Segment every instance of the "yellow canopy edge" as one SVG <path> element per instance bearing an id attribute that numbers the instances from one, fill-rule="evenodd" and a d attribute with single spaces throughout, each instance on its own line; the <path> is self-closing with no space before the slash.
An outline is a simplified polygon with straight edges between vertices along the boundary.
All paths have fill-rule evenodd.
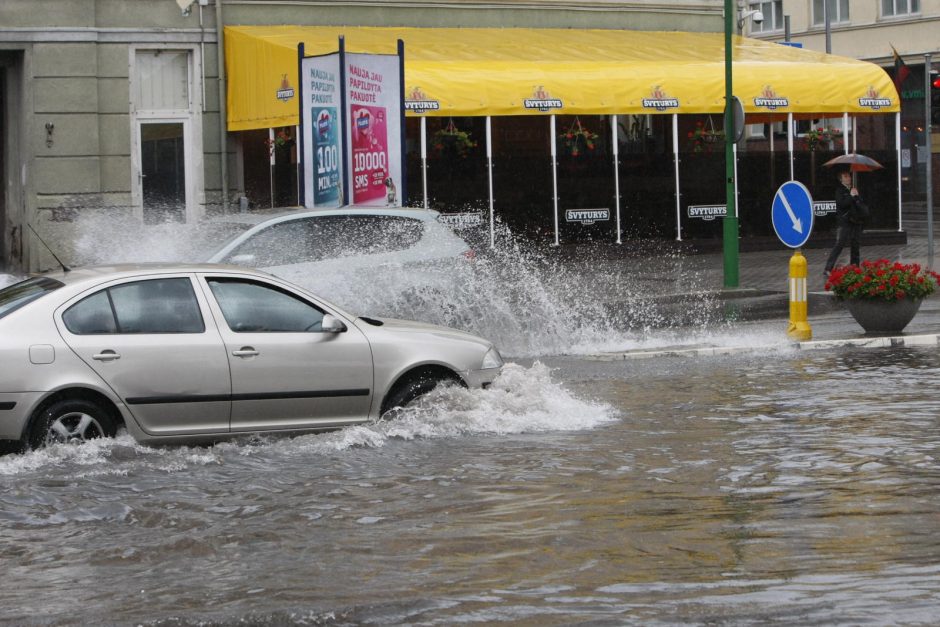
<path id="1" fill-rule="evenodd" d="M 224 29 L 227 77 L 228 128 L 232 131 L 298 125 L 297 44 L 303 41 L 307 56 L 335 52 L 342 34 L 348 52 L 397 53 L 397 39 L 405 41 L 405 96 L 407 115 L 456 116 L 494 116 L 547 114 L 597 114 L 722 113 L 724 100 L 724 35 L 709 33 L 550 29 L 320 27 L 302 26 L 229 26 Z M 733 87 L 749 116 L 778 118 L 792 112 L 796 117 L 821 117 L 808 114 L 840 114 L 892 113 L 900 110 L 899 96 L 887 72 L 873 63 L 734 36 Z"/>

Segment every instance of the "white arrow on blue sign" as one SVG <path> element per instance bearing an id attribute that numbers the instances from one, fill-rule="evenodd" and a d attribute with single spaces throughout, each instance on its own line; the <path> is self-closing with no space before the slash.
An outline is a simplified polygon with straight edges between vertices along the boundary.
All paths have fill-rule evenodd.
<path id="1" fill-rule="evenodd" d="M 800 248 L 809 238 L 813 225 L 813 202 L 810 192 L 802 183 L 795 181 L 790 181 L 783 184 L 776 192 L 772 206 L 772 221 L 775 231 L 782 243 L 791 248 Z"/>

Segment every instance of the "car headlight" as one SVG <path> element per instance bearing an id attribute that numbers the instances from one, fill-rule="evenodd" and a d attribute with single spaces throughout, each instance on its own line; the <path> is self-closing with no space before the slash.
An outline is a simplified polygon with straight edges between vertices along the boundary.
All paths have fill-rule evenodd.
<path id="1" fill-rule="evenodd" d="M 504 363 L 497 349 L 493 346 L 484 356 L 481 368 L 486 369 L 500 368 Z"/>

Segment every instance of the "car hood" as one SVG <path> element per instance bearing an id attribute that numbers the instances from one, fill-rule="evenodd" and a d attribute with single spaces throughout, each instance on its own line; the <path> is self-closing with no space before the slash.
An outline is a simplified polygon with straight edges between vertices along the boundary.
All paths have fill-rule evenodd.
<path id="1" fill-rule="evenodd" d="M 488 349 L 493 346 L 492 342 L 483 338 L 470 333 L 447 327 L 414 321 L 385 318 L 366 317 L 356 318 L 357 325 L 366 332 L 377 329 L 393 333 L 415 333 L 432 334 L 436 336 L 473 343 Z M 381 325 L 373 324 L 380 321 Z"/>

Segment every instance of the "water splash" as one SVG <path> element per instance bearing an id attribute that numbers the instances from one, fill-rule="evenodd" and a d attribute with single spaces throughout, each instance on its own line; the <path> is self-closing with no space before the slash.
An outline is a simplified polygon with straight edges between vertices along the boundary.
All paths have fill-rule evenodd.
<path id="1" fill-rule="evenodd" d="M 550 368 L 537 362 L 528 368 L 509 362 L 490 388 L 471 390 L 454 386 L 439 387 L 399 413 L 394 418 L 346 428 L 333 432 L 288 438 L 256 437 L 221 443 L 207 448 L 175 447 L 150 447 L 138 444 L 124 431 L 116 437 L 93 440 L 82 445 L 58 444 L 40 450 L 0 457 L 0 476 L 59 473 L 67 467 L 69 476 L 83 478 L 97 476 L 138 474 L 140 466 L 168 473 L 182 472 L 197 467 L 223 465 L 235 458 L 269 456 L 273 447 L 279 455 L 307 459 L 311 454 L 326 455 L 358 448 L 380 448 L 392 441 L 452 438 L 481 435 L 553 432 L 593 429 L 617 419 L 617 412 L 608 404 L 579 399 L 552 381 Z"/>
<path id="2" fill-rule="evenodd" d="M 392 265 L 356 268 L 349 258 L 280 267 L 271 271 L 358 315 L 411 319 L 459 328 L 492 340 L 507 356 L 532 357 L 561 354 L 584 354 L 649 346 L 651 341 L 665 346 L 689 341 L 667 330 L 681 327 L 711 334 L 728 331 L 721 306 L 707 286 L 706 276 L 695 259 L 661 241 L 633 242 L 629 250 L 584 246 L 574 253 L 531 242 L 513 234 L 506 225 L 497 223 L 496 246 L 490 250 L 488 238 L 478 238 L 477 259 L 410 266 Z M 128 228 L 127 218 L 101 215 L 76 222 L 75 257 L 81 263 L 107 263 L 123 261 L 196 261 L 204 258 L 240 227 L 220 222 L 206 222 L 196 227 L 174 223 Z M 680 303 L 673 295 L 684 294 Z"/>

